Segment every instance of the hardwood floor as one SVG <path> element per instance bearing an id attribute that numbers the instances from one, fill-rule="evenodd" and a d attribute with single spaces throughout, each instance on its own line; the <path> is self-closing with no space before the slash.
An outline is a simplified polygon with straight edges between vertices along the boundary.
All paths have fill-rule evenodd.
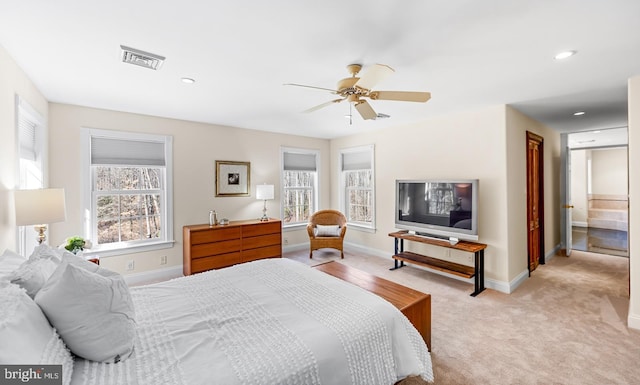
<path id="1" fill-rule="evenodd" d="M 594 228 L 574 227 L 572 229 L 572 247 L 576 250 L 585 251 L 603 254 L 628 257 L 628 233 L 624 231 Z"/>

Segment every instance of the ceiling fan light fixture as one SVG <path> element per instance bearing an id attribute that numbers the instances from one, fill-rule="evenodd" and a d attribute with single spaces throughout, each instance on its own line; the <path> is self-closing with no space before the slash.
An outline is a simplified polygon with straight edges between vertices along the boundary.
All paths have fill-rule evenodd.
<path id="1" fill-rule="evenodd" d="M 575 55 L 576 53 L 577 55 L 577 51 L 573 50 L 567 50 L 569 51 L 564 51 L 557 54 L 554 57 L 555 60 L 563 60 Z"/>

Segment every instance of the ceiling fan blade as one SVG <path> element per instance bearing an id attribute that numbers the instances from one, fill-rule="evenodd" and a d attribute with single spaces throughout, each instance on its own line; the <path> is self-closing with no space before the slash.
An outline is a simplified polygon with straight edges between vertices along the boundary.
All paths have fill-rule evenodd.
<path id="1" fill-rule="evenodd" d="M 286 83 L 282 85 L 289 86 L 294 86 L 308 88 L 323 90 L 329 91 L 333 93 L 337 93 L 337 91 L 336 90 L 320 87 L 306 85 L 293 83 Z"/>
<path id="2" fill-rule="evenodd" d="M 357 103 L 356 102 L 355 107 L 356 109 L 362 117 L 363 119 L 368 120 L 375 119 L 377 118 L 377 114 L 373 109 L 370 104 L 366 101 L 361 101 Z"/>
<path id="3" fill-rule="evenodd" d="M 360 78 L 355 85 L 360 88 L 370 90 L 378 83 L 383 80 L 390 75 L 395 72 L 392 68 L 386 65 L 382 64 L 376 64 L 367 68 L 367 69 Z"/>
<path id="4" fill-rule="evenodd" d="M 344 100 L 345 99 L 336 99 L 321 104 L 308 109 L 302 112 L 307 113 L 309 113 L 323 108 L 335 103 L 338 103 Z"/>
<path id="5" fill-rule="evenodd" d="M 396 91 L 375 91 L 370 93 L 369 97 L 373 100 L 392 100 L 399 101 L 422 102 L 427 102 L 431 98 L 431 94 L 428 92 L 418 92 Z"/>

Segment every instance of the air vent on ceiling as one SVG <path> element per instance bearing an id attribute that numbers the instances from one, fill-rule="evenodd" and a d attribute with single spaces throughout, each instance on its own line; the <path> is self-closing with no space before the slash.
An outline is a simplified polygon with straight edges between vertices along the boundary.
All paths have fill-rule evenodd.
<path id="1" fill-rule="evenodd" d="M 151 69 L 156 70 L 160 69 L 161 66 L 165 59 L 165 57 L 136 49 L 121 45 L 122 53 L 122 62 L 140 66 Z"/>

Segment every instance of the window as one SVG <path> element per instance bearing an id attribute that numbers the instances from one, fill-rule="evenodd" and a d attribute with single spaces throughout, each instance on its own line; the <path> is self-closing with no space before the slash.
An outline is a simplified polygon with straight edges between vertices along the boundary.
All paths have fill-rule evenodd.
<path id="1" fill-rule="evenodd" d="M 318 203 L 318 169 L 319 151 L 301 149 L 283 148 L 281 152 L 282 156 L 282 209 L 283 227 L 306 224 L 310 215 L 316 211 Z"/>
<path id="2" fill-rule="evenodd" d="M 16 106 L 17 116 L 16 123 L 17 131 L 18 177 L 17 189 L 36 189 L 45 187 L 44 172 L 44 148 L 45 122 L 41 115 L 34 110 L 26 101 L 18 96 L 16 96 Z M 37 243 L 31 226 L 18 226 L 17 231 L 17 252 L 26 256 L 29 254 L 29 250 L 33 250 Z"/>
<path id="3" fill-rule="evenodd" d="M 104 256 L 104 251 L 138 248 L 145 250 L 167 247 L 171 247 L 173 241 L 172 202 L 171 194 L 172 178 L 172 138 L 168 136 L 151 135 L 92 129 L 83 129 L 85 152 L 85 161 L 90 182 L 86 184 L 85 203 L 87 215 L 85 226 L 86 232 L 94 245 L 91 251 L 99 251 Z M 120 254 L 116 251 L 105 255 Z"/>
<path id="4" fill-rule="evenodd" d="M 341 176 L 340 175 L 341 192 L 340 207 L 345 215 L 350 226 L 375 229 L 375 210 L 374 145 L 340 150 L 340 166 Z"/>

